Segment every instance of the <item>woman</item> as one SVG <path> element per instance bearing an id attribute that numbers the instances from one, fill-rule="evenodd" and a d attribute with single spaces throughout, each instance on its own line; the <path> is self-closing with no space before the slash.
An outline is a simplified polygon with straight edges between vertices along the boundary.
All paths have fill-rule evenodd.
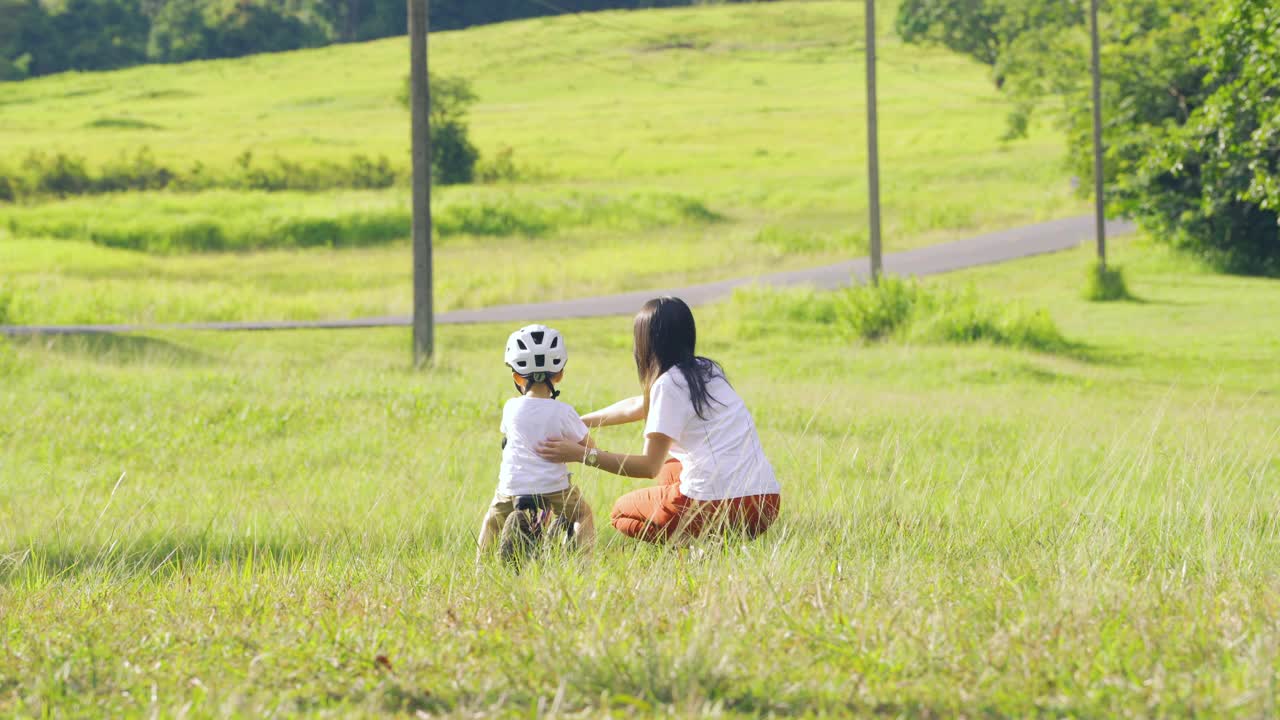
<path id="1" fill-rule="evenodd" d="M 763 452 L 752 417 L 717 363 L 695 354 L 696 328 L 691 309 L 679 298 L 664 297 L 648 301 L 634 320 L 634 355 L 643 394 L 581 417 L 590 428 L 646 420 L 644 454 L 632 455 L 588 449 L 570 439 L 546 441 L 537 452 L 551 462 L 581 462 L 621 476 L 660 479 L 660 484 L 623 495 L 612 508 L 612 525 L 627 536 L 653 542 L 714 533 L 733 533 L 752 538 L 766 531 L 780 512 L 780 489 L 771 466 Z"/>

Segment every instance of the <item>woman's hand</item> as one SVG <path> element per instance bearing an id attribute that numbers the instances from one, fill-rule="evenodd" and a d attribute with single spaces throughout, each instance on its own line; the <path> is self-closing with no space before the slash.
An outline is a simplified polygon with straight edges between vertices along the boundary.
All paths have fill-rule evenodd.
<path id="1" fill-rule="evenodd" d="M 537 454 L 545 460 L 557 463 L 582 462 L 586 453 L 586 447 L 581 443 L 562 438 L 547 440 L 539 444 L 535 450 Z"/>
<path id="2" fill-rule="evenodd" d="M 665 461 L 673 441 L 669 437 L 659 433 L 651 433 L 646 439 L 643 455 L 629 455 L 597 451 L 594 466 L 605 472 L 629 477 L 646 478 L 653 478 L 657 476 Z M 547 440 L 537 446 L 536 453 L 545 460 L 558 463 L 584 462 L 588 447 L 594 447 L 594 441 L 588 436 L 581 444 L 560 438 Z"/>

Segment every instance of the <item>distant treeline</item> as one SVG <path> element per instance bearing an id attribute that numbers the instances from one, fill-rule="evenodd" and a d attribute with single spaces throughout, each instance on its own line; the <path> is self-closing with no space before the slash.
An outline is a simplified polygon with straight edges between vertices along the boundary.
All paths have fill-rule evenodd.
<path id="1" fill-rule="evenodd" d="M 0 0 L 0 82 L 73 70 L 106 70 L 153 62 L 161 63 L 231 57 L 403 35 L 406 31 L 406 0 Z M 691 5 L 705 0 L 431 0 L 431 29 L 446 30 L 528 17 L 593 10 Z"/>

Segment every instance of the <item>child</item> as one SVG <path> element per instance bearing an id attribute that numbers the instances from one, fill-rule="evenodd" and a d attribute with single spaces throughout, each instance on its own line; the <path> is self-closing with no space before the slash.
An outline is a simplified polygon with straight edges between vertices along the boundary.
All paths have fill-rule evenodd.
<path id="1" fill-rule="evenodd" d="M 510 400 L 504 406 L 501 428 L 504 438 L 498 488 L 481 527 L 478 558 L 482 558 L 500 535 L 501 555 L 508 560 L 531 546 L 535 534 L 552 511 L 556 517 L 556 529 L 565 533 L 581 547 L 589 550 L 595 537 L 592 510 L 574 484 L 565 464 L 545 461 L 535 453 L 536 445 L 548 438 L 566 438 L 587 447 L 590 442 L 588 430 L 573 407 L 555 399 L 560 393 L 554 386 L 563 380 L 567 356 L 564 340 L 558 331 L 541 325 L 530 325 L 512 333 L 507 342 L 504 361 L 513 372 L 513 381 L 521 396 Z"/>

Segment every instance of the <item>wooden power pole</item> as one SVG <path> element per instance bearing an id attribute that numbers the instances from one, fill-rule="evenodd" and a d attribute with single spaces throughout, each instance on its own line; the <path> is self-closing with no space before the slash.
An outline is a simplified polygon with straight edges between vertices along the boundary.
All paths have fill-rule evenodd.
<path id="1" fill-rule="evenodd" d="M 1094 166 L 1094 181 L 1096 236 L 1098 261 L 1102 268 L 1106 268 L 1106 240 L 1104 184 L 1104 154 L 1102 130 L 1100 59 L 1100 43 L 1098 27 L 1098 0 L 1090 0 L 1091 50 L 1093 134 Z"/>
<path id="2" fill-rule="evenodd" d="M 413 214 L 412 227 L 413 249 L 413 354 L 415 366 L 421 367 L 430 361 L 434 351 L 432 285 L 431 159 L 430 136 L 430 100 L 428 61 L 429 0 L 408 0 L 408 28 L 411 52 L 412 178 L 412 200 Z"/>
<path id="3" fill-rule="evenodd" d="M 876 72 L 875 16 L 875 0 L 866 0 L 866 26 L 867 128 L 869 185 L 870 259 L 871 283 L 877 286 L 881 273 L 881 235 L 879 178 Z"/>

